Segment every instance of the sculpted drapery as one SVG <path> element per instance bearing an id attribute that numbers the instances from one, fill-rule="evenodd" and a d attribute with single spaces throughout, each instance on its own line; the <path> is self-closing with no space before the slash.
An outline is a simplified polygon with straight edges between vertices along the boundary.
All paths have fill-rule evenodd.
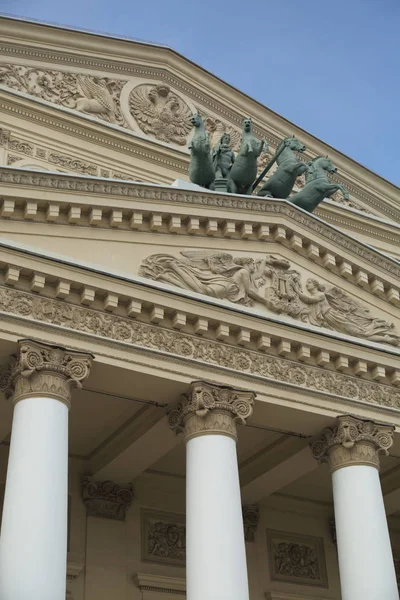
<path id="1" fill-rule="evenodd" d="M 393 324 L 371 315 L 370 311 L 338 287 L 326 287 L 313 278 L 306 279 L 304 291 L 299 271 L 290 268 L 290 261 L 269 255 L 258 261 L 248 257 L 233 258 L 231 254 L 205 251 L 183 251 L 179 257 L 167 254 L 157 254 L 147 257 L 142 263 L 139 272 L 142 276 L 213 297 L 248 306 L 258 303 L 275 313 L 287 315 L 307 323 L 380 343 L 385 343 L 396 346 L 400 345 L 400 337 Z"/>

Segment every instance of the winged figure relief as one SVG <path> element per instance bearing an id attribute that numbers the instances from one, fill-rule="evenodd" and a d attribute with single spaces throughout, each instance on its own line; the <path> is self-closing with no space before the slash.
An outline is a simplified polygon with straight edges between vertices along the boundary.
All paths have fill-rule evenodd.
<path id="1" fill-rule="evenodd" d="M 129 98 L 130 113 L 134 116 L 139 126 L 144 133 L 154 136 L 158 140 L 183 146 L 187 144 L 187 137 L 192 128 L 190 121 L 191 110 L 184 101 L 171 91 L 170 87 L 162 84 L 154 86 L 144 84 L 138 86 L 131 91 Z"/>
<path id="2" fill-rule="evenodd" d="M 275 313 L 286 315 L 296 320 L 372 341 L 396 346 L 400 346 L 400 335 L 396 332 L 394 324 L 382 319 L 374 317 L 367 308 L 338 287 L 327 287 L 317 280 L 312 278 L 306 279 L 304 292 L 300 272 L 291 268 L 290 262 L 280 257 L 268 255 L 258 260 L 248 257 L 234 257 L 227 252 L 197 251 L 181 251 L 179 257 L 168 254 L 155 254 L 147 257 L 142 263 L 138 273 L 142 276 L 213 297 L 248 306 L 260 304 Z"/>
<path id="3" fill-rule="evenodd" d="M 236 152 L 239 150 L 241 141 L 241 135 L 240 131 L 236 130 L 232 127 L 215 118 L 208 116 L 204 116 L 204 122 L 206 129 L 209 134 L 210 138 L 210 144 L 213 149 L 220 141 L 222 136 L 226 133 L 230 135 L 230 145 L 232 149 Z"/>
<path id="4" fill-rule="evenodd" d="M 106 115 L 112 123 L 115 121 L 115 110 L 114 101 L 104 82 L 95 77 L 77 75 L 77 80 L 83 94 L 83 97 L 76 99 L 76 109 L 83 112 L 102 115 Z"/>

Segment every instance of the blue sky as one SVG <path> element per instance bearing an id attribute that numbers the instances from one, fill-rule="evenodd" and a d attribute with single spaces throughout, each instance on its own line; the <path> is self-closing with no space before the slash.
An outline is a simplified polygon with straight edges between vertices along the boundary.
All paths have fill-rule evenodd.
<path id="1" fill-rule="evenodd" d="M 168 45 L 308 131 L 394 183 L 400 185 L 400 98 L 400 0 L 263 0 L 204 0 L 200 2 L 184 0 L 68 0 L 64 2 L 51 0 L 0 0 L 0 10 L 4 13 L 141 39 Z"/>

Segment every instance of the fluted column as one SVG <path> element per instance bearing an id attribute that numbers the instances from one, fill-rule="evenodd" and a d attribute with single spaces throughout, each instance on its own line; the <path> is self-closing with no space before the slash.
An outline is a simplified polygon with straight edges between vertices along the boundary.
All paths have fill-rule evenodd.
<path id="1" fill-rule="evenodd" d="M 321 462 L 328 462 L 331 470 L 332 477 L 337 541 L 342 596 L 342 600 L 376 600 L 380 598 L 387 600 L 399 600 L 391 547 L 379 476 L 379 453 L 387 454 L 393 442 L 393 427 L 346 415 L 338 418 L 336 427 L 324 429 L 321 435 L 312 441 L 311 448 L 314 457 Z"/>
<path id="2" fill-rule="evenodd" d="M 14 404 L 14 411 L 0 541 L 0 599 L 5 600 L 66 600 L 68 471 L 68 414 L 70 406 L 71 388 L 81 386 L 90 369 L 90 355 L 76 352 L 28 340 L 21 340 L 19 344 L 19 352 L 12 358 L 8 371 L 0 378 L 0 387 Z"/>
<path id="3" fill-rule="evenodd" d="M 251 392 L 241 391 L 204 382 L 194 382 L 191 386 L 186 401 L 178 405 L 169 415 L 170 426 L 177 432 L 183 431 L 185 436 L 187 464 L 186 469 L 186 500 L 187 600 L 220 600 L 224 598 L 231 600 L 248 600 L 249 596 L 242 511 L 236 448 L 237 435 L 236 424 L 244 422 L 252 413 L 255 395 Z"/>

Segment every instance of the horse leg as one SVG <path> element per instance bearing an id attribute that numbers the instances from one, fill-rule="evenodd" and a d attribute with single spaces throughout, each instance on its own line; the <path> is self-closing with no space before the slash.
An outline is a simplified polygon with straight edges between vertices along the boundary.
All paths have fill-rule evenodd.
<path id="1" fill-rule="evenodd" d="M 253 192 L 252 185 L 251 183 L 250 185 L 246 187 L 242 193 L 242 194 L 247 195 L 252 195 L 252 190 Z"/>
<path id="2" fill-rule="evenodd" d="M 238 186 L 236 184 L 233 179 L 229 179 L 228 182 L 228 191 L 229 193 L 238 194 L 239 192 Z"/>

